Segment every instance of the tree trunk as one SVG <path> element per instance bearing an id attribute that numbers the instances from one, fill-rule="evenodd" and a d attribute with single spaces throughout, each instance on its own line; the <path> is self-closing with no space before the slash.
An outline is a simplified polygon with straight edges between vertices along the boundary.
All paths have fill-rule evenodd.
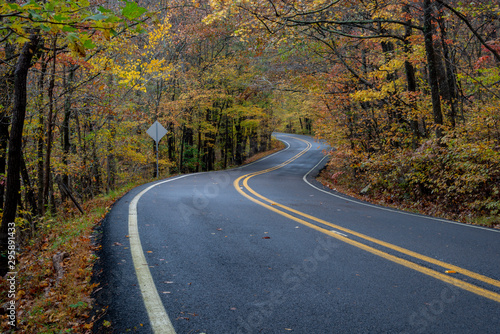
<path id="1" fill-rule="evenodd" d="M 424 0 L 424 31 L 425 48 L 426 52 L 429 82 L 431 93 L 431 97 L 436 138 L 441 138 L 443 135 L 443 131 L 442 127 L 443 123 L 443 119 L 441 107 L 440 93 L 438 79 L 435 56 L 436 58 L 433 42 L 432 12 L 431 0 Z"/>
<path id="2" fill-rule="evenodd" d="M 114 152 L 115 150 L 115 142 L 116 132 L 114 120 L 114 116 L 108 116 L 108 120 L 107 118 L 110 133 L 109 138 L 108 144 L 107 167 L 107 188 L 108 192 L 115 188 L 116 178 L 116 160 Z"/>
<path id="3" fill-rule="evenodd" d="M 37 200 L 38 202 L 38 212 L 41 216 L 44 210 L 43 206 L 44 206 L 43 200 L 44 178 L 44 134 L 45 130 L 44 121 L 45 123 L 43 107 L 44 86 L 45 76 L 47 68 L 47 62 L 42 61 L 42 65 L 39 78 L 38 85 L 38 96 L 37 100 L 38 114 L 37 144 L 37 168 L 38 182 L 37 186 L 38 192 L 38 196 Z"/>
<path id="4" fill-rule="evenodd" d="M 452 128 L 455 128 L 456 124 L 456 118 L 458 105 L 457 104 L 457 85 L 453 59 L 451 57 L 449 49 L 447 42 L 447 35 L 446 24 L 442 12 L 439 17 L 438 22 L 440 27 L 441 37 L 441 42 L 445 64 L 446 76 L 446 81 L 448 93 L 448 97 L 450 105 L 450 111 L 448 115 Z"/>
<path id="5" fill-rule="evenodd" d="M 55 78 L 56 56 L 56 50 L 57 36 L 54 38 L 52 47 L 53 51 L 53 60 L 48 90 L 49 103 L 49 107 L 47 119 L 46 132 L 46 149 L 44 163 L 44 177 L 43 181 L 44 185 L 43 192 L 43 201 L 42 212 L 46 212 L 45 211 L 50 202 L 49 197 L 51 170 L 51 160 L 52 138 L 53 121 L 54 113 L 54 96 Z"/>
<path id="6" fill-rule="evenodd" d="M 169 122 L 167 126 L 168 133 L 167 134 L 168 155 L 168 157 L 169 161 L 173 162 L 175 159 L 175 136 L 174 138 L 175 132 L 174 124 L 173 122 Z"/>
<path id="7" fill-rule="evenodd" d="M 236 121 L 235 125 L 236 137 L 236 143 L 235 156 L 234 160 L 236 165 L 241 165 L 243 162 L 244 152 L 243 139 L 243 135 L 241 129 L 241 125 L 242 119 L 240 116 Z"/>
<path id="8" fill-rule="evenodd" d="M 407 83 L 407 92 L 413 93 L 417 91 L 417 85 L 414 66 L 407 60 L 405 60 L 405 71 Z M 412 148 L 416 150 L 420 136 L 418 122 L 418 118 L 413 115 L 410 118 L 410 122 L 413 136 L 412 141 Z M 405 22 L 408 24 L 405 28 L 405 37 L 403 45 L 404 51 L 408 55 L 411 51 L 411 46 L 409 40 L 412 34 L 412 29 L 409 25 L 411 24 L 411 19 L 409 19 Z M 416 107 L 413 95 L 410 95 L 410 104 L 414 110 Z M 409 5 L 404 6 L 404 13 L 408 15 L 408 18 L 410 12 Z"/>
<path id="9" fill-rule="evenodd" d="M 68 171 L 68 156 L 70 152 L 70 129 L 71 107 L 71 103 L 73 88 L 74 75 L 76 68 L 75 66 L 71 66 L 66 81 L 66 77 L 64 74 L 64 87 L 67 92 L 64 107 L 64 117 L 62 125 L 63 136 L 62 137 L 63 143 L 62 141 L 63 152 L 62 163 L 66 166 L 66 170 L 62 177 L 62 182 L 66 188 L 70 188 Z M 69 198 L 65 191 L 61 192 L 62 201 L 64 202 Z"/>
<path id="10" fill-rule="evenodd" d="M 226 169 L 228 165 L 228 161 L 229 149 L 231 147 L 230 142 L 229 122 L 229 118 L 226 114 L 225 119 L 225 136 L 224 149 L 223 168 Z"/>
<path id="11" fill-rule="evenodd" d="M 181 145 L 179 155 L 179 165 L 178 169 L 179 173 L 182 173 L 183 163 L 184 150 L 185 142 L 185 137 L 186 129 L 184 124 L 182 125 L 181 140 Z"/>
<path id="12" fill-rule="evenodd" d="M 14 107 L 12 117 L 10 133 L 6 185 L 6 198 L 4 206 L 2 222 L 0 229 L 0 253 L 4 253 L 8 248 L 8 228 L 15 220 L 19 196 L 20 184 L 20 169 L 22 149 L 22 140 L 27 101 L 27 77 L 33 56 L 38 46 L 39 40 L 38 33 L 34 33 L 30 36 L 30 40 L 24 44 L 18 59 L 14 73 Z M 10 270 L 15 270 L 8 267 L 8 258 L 5 256 L 0 256 L 0 274 L 2 276 Z"/>
<path id="13" fill-rule="evenodd" d="M 32 216 L 36 216 L 38 211 L 37 207 L 37 203 L 34 190 L 30 179 L 28 170 L 25 162 L 24 155 L 21 155 L 21 175 L 25 189 L 26 193 L 25 197 L 31 208 L 31 212 Z"/>
<path id="14" fill-rule="evenodd" d="M 7 69 L 1 78 L 0 87 L 0 91 L 2 91 L 0 98 L 0 105 L 3 106 L 0 116 L 0 207 L 3 207 L 5 188 L 5 180 L 4 180 L 7 162 L 7 150 L 9 138 L 9 133 L 10 117 L 13 99 L 12 98 L 14 92 L 13 75 L 13 69 Z M 5 48 L 5 58 L 7 59 L 13 56 L 15 52 L 14 46 L 10 43 L 6 43 Z"/>
<path id="15" fill-rule="evenodd" d="M 249 156 L 251 156 L 255 155 L 258 151 L 258 136 L 256 131 L 254 130 L 252 130 L 249 136 L 249 143 L 250 149 Z"/>

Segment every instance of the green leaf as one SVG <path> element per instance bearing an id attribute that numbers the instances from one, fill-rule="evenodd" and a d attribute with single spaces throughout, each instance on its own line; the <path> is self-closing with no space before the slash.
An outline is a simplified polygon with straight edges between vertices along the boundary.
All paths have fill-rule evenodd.
<path id="1" fill-rule="evenodd" d="M 73 32 L 77 31 L 77 29 L 71 26 L 64 25 L 66 26 L 63 26 L 62 30 L 65 32 Z"/>
<path id="2" fill-rule="evenodd" d="M 79 39 L 80 39 L 78 34 L 73 32 L 72 32 L 68 34 L 67 33 L 66 37 L 69 41 L 74 42 L 79 41 Z"/>
<path id="3" fill-rule="evenodd" d="M 41 20 L 43 19 L 41 15 L 39 15 L 39 13 L 34 10 L 28 10 L 29 16 L 37 20 Z"/>
<path id="4" fill-rule="evenodd" d="M 101 13 L 99 13 L 92 16 L 85 18 L 84 21 L 90 20 L 94 21 L 98 21 L 105 20 L 109 17 Z"/>
<path id="5" fill-rule="evenodd" d="M 87 49 L 92 49 L 96 47 L 96 46 L 91 39 L 86 40 L 83 44 L 83 46 Z"/>
<path id="6" fill-rule="evenodd" d="M 55 8 L 54 4 L 51 2 L 47 2 L 45 5 L 45 9 L 50 12 L 53 12 Z"/>
<path id="7" fill-rule="evenodd" d="M 62 22 L 68 19 L 68 17 L 64 15 L 61 15 L 57 14 L 55 15 L 54 15 L 53 19 L 58 22 Z"/>
<path id="8" fill-rule="evenodd" d="M 147 11 L 148 10 L 144 8 L 139 6 L 134 2 L 127 2 L 126 6 L 122 9 L 122 15 L 126 18 L 131 20 L 135 20 Z"/>
<path id="9" fill-rule="evenodd" d="M 142 34 L 146 32 L 146 30 L 140 25 L 138 25 L 134 31 L 139 34 Z"/>
<path id="10" fill-rule="evenodd" d="M 48 32 L 52 31 L 50 30 L 52 29 L 48 26 L 43 24 L 39 26 L 41 27 L 40 28 L 45 31 Z"/>
<path id="11" fill-rule="evenodd" d="M 108 9 L 103 7 L 104 6 L 101 6 L 97 9 L 102 13 L 112 13 L 112 11 Z"/>

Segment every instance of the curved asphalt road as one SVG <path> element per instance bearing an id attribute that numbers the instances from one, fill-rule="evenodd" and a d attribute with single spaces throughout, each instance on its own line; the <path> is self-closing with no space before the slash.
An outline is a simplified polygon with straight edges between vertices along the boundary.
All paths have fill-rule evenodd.
<path id="1" fill-rule="evenodd" d="M 245 167 L 228 171 L 192 174 L 161 181 L 134 189 L 116 203 L 103 225 L 101 286 L 97 298 L 100 304 L 108 308 L 105 317 L 108 331 L 116 333 L 473 333 L 500 333 L 500 232 L 417 215 L 413 215 L 360 202 L 324 188 L 312 178 L 324 164 L 322 151 L 328 147 L 305 136 L 278 134 L 278 138 L 288 143 L 287 149 Z M 138 235 L 132 231 L 137 224 Z"/>

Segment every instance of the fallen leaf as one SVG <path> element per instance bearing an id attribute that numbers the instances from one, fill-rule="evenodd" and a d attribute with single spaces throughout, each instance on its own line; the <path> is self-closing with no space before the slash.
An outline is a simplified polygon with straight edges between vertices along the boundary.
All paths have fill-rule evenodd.
<path id="1" fill-rule="evenodd" d="M 262 239 L 270 239 L 270 237 L 268 236 L 264 236 L 266 237 L 262 237 Z"/>

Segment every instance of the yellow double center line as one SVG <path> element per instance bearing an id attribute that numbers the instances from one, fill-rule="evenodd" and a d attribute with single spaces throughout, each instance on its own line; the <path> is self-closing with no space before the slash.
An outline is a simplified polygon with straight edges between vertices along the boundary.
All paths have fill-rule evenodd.
<path id="1" fill-rule="evenodd" d="M 252 201 L 268 209 L 303 225 L 309 227 L 346 243 L 393 262 L 404 266 L 476 294 L 500 303 L 500 294 L 494 292 L 443 273 L 423 266 L 367 245 L 361 242 L 353 240 L 347 237 L 313 223 L 311 221 L 327 226 L 391 250 L 440 267 L 447 271 L 453 271 L 457 273 L 474 279 L 498 288 L 500 288 L 500 281 L 491 278 L 471 271 L 415 252 L 371 237 L 329 222 L 280 204 L 265 197 L 254 191 L 248 184 L 249 179 L 255 176 L 267 173 L 276 170 L 285 166 L 297 159 L 308 151 L 311 147 L 310 143 L 301 139 L 295 138 L 308 144 L 306 148 L 293 157 L 279 165 L 260 171 L 247 174 L 240 177 L 234 181 L 233 185 L 240 194 Z"/>

